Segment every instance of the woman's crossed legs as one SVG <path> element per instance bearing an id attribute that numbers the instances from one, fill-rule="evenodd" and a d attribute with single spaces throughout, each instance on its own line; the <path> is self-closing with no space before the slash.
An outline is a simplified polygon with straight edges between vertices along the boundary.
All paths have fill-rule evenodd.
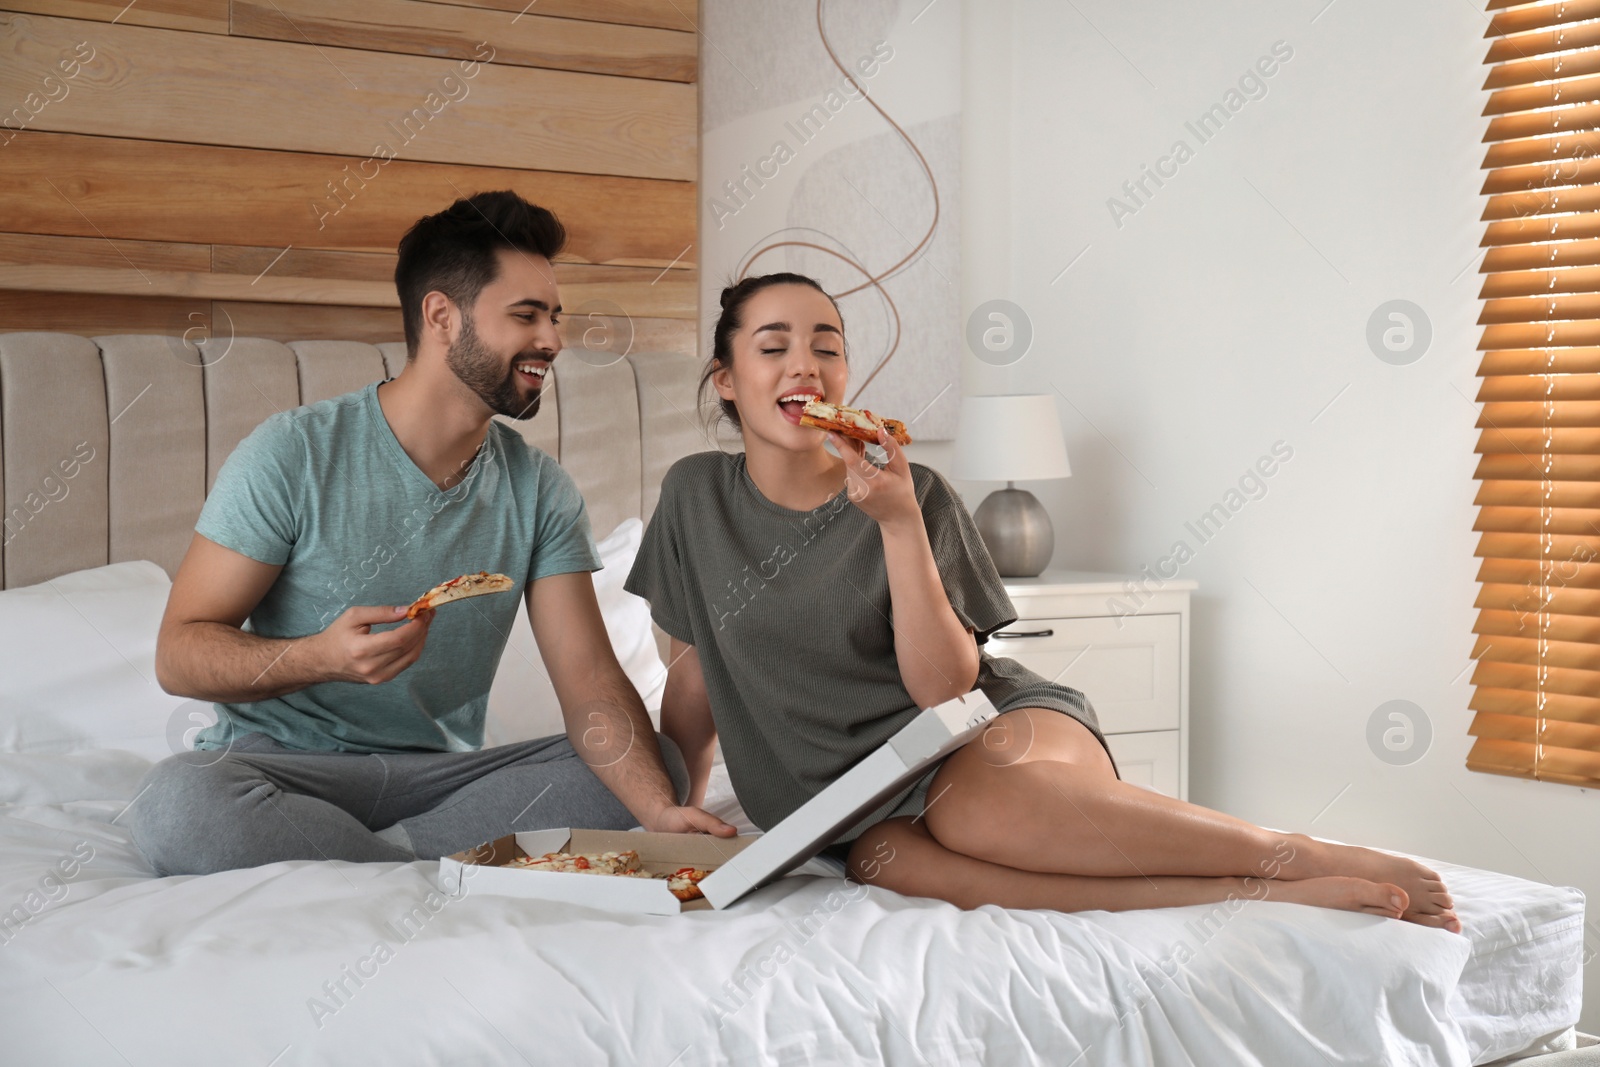
<path id="1" fill-rule="evenodd" d="M 1359 847 L 1324 843 L 1301 834 L 1282 834 L 1118 780 L 1104 748 L 1087 727 L 1068 715 L 1041 708 L 1019 708 L 1001 715 L 988 729 L 946 759 L 930 784 L 923 816 L 885 820 L 862 834 L 849 853 L 851 877 L 910 895 L 939 898 L 968 909 L 985 903 L 1022 909 L 1127 910 L 1218 902 L 1237 897 L 1300 903 L 1387 916 L 1460 932 L 1451 899 L 1437 873 L 1414 861 Z"/>

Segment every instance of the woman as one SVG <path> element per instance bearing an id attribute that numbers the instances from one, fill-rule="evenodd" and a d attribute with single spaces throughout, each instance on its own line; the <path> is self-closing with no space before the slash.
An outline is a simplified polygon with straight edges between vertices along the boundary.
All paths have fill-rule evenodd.
<path id="1" fill-rule="evenodd" d="M 702 389 L 711 386 L 744 439 L 744 454 L 701 453 L 673 465 L 626 588 L 649 600 L 654 618 L 673 640 L 661 729 L 682 748 L 693 782 L 689 804 L 701 803 L 719 733 L 734 790 L 754 823 L 768 829 L 842 774 L 924 708 L 981 687 L 1001 713 L 991 726 L 830 846 L 856 880 L 970 907 L 1124 910 L 1263 898 L 1383 915 L 1460 932 L 1450 896 L 1436 873 L 1409 859 L 1272 831 L 1122 782 L 1085 696 L 980 650 L 989 633 L 1016 618 L 997 573 L 960 498 L 939 474 L 909 461 L 885 434 L 886 466 L 872 464 L 863 444 L 799 424 L 806 397 L 844 402 L 848 375 L 842 319 L 832 299 L 809 277 L 773 273 L 725 289 Z"/>

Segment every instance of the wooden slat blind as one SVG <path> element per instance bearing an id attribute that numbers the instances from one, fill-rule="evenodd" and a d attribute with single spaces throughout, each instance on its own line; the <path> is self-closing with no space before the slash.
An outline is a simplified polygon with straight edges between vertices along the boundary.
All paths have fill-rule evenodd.
<path id="1" fill-rule="evenodd" d="M 1467 765 L 1471 770 L 1587 786 L 1600 785 L 1600 0 L 1487 0 L 1490 12 L 1486 116 L 1484 273 L 1478 428 L 1478 582 L 1472 736 Z"/>

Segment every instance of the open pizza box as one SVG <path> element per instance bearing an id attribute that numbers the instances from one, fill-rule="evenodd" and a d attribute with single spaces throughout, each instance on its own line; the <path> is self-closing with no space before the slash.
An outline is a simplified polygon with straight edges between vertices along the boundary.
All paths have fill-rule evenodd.
<path id="1" fill-rule="evenodd" d="M 936 762 L 973 738 L 999 712 L 979 690 L 923 711 L 848 772 L 765 834 L 720 839 L 709 835 L 563 829 L 522 832 L 440 860 L 440 888 L 454 896 L 479 892 L 562 901 L 619 912 L 662 914 L 727 906 L 798 867 L 869 815 Z M 666 873 L 688 866 L 712 871 L 699 885 L 705 899 L 680 903 L 663 880 L 532 870 L 503 866 L 518 856 L 558 851 L 585 854 L 636 849 L 646 871 Z"/>
<path id="2" fill-rule="evenodd" d="M 683 902 L 673 895 L 665 880 L 537 870 L 504 866 L 522 855 L 539 856 L 549 852 L 585 854 L 632 850 L 639 853 L 641 870 L 669 874 L 685 866 L 712 871 L 759 838 L 754 835 L 718 839 L 709 835 L 575 829 L 526 831 L 504 836 L 477 848 L 441 858 L 438 879 L 441 889 L 453 896 L 479 893 L 553 900 L 627 913 L 670 914 L 712 907 L 704 898 Z"/>

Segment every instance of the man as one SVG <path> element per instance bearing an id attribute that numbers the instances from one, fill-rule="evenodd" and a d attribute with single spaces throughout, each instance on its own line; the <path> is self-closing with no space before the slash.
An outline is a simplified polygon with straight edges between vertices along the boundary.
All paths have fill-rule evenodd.
<path id="1" fill-rule="evenodd" d="M 204 873 L 291 859 L 390 861 L 436 858 L 514 831 L 559 826 L 734 834 L 734 828 L 698 808 L 682 806 L 689 782 L 676 746 L 656 733 L 609 643 L 589 574 L 600 566 L 582 499 L 566 472 L 492 415 L 529 418 L 537 414 L 544 375 L 560 352 L 558 291 L 551 265 L 566 236 L 555 216 L 510 192 L 480 193 L 418 222 L 400 242 L 396 276 L 409 359 L 400 377 L 267 419 L 229 456 L 208 499 L 172 588 L 157 646 L 157 677 L 167 692 L 216 702 L 218 722 L 198 735 L 196 749 L 165 759 L 152 770 L 131 809 L 133 838 L 160 874 Z M 562 707 L 568 735 L 481 750 L 487 694 L 518 605 L 503 593 L 472 598 L 406 622 L 404 605 L 441 580 L 479 570 L 505 572 L 524 591 L 535 639 Z"/>

